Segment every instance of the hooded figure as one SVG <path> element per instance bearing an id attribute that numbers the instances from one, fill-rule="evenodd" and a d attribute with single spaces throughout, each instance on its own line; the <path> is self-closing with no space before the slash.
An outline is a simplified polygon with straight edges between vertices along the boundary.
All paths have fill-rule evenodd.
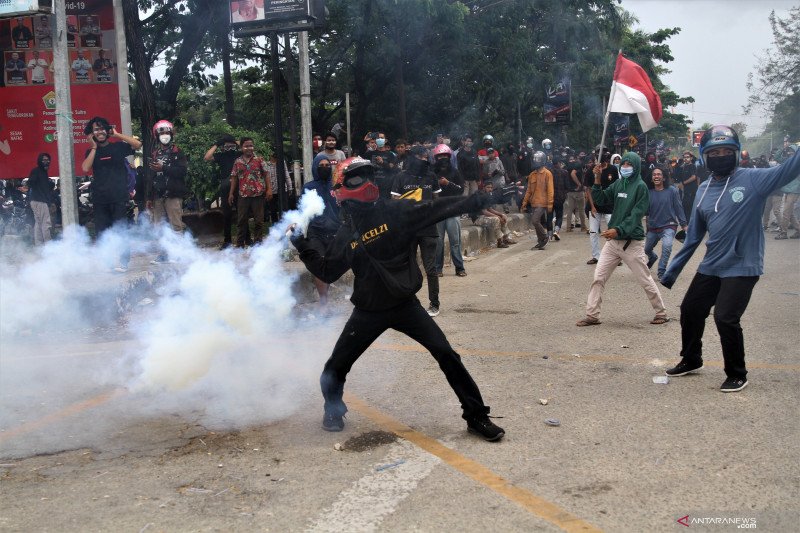
<path id="1" fill-rule="evenodd" d="M 649 203 L 648 190 L 641 177 L 641 158 L 630 151 L 621 158 L 620 178 L 604 190 L 600 184 L 600 169 L 596 166 L 595 175 L 595 183 L 591 190 L 592 198 L 596 205 L 612 205 L 613 209 L 607 230 L 600 234 L 607 240 L 601 251 L 587 300 L 586 317 L 577 322 L 577 326 L 588 326 L 600 324 L 599 318 L 600 306 L 605 285 L 619 262 L 624 262 L 635 276 L 637 281 L 644 290 L 656 314 L 650 324 L 665 324 L 668 320 L 664 304 L 657 286 L 651 275 L 644 250 L 644 242 L 645 235 L 641 221 L 648 211 Z"/>
<path id="2" fill-rule="evenodd" d="M 54 187 L 48 176 L 48 172 L 51 158 L 49 154 L 41 152 L 37 158 L 37 165 L 30 173 L 27 182 L 29 189 L 29 193 L 30 207 L 34 214 L 34 242 L 37 246 L 43 244 L 51 239 L 51 221 L 49 208 L 49 204 L 53 203 L 53 193 Z"/>
<path id="3" fill-rule="evenodd" d="M 323 168 L 323 175 L 321 175 L 319 165 L 322 160 L 331 160 L 321 151 L 314 159 L 312 163 L 311 173 L 314 179 L 303 186 L 303 193 L 314 190 L 322 199 L 325 206 L 323 213 L 312 220 L 309 226 L 311 233 L 316 232 L 323 235 L 332 235 L 337 232 L 341 224 L 339 210 L 339 206 L 332 194 L 333 186 L 333 166 L 328 166 L 327 169 Z"/>

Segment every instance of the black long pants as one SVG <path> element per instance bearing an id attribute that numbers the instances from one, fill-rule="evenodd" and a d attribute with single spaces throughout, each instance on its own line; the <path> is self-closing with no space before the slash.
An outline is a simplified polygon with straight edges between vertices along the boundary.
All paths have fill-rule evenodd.
<path id="1" fill-rule="evenodd" d="M 747 307 L 754 287 L 759 279 L 759 276 L 722 278 L 702 274 L 698 272 L 692 281 L 681 304 L 681 324 L 682 344 L 681 357 L 693 361 L 702 361 L 702 339 L 706 320 L 713 305 L 715 323 L 720 336 L 726 376 L 737 379 L 746 377 L 744 341 L 740 320 Z"/>
<path id="2" fill-rule="evenodd" d="M 436 266 L 436 251 L 438 244 L 439 237 L 437 236 L 417 236 L 417 245 L 419 248 L 426 276 L 430 305 L 437 308 L 440 307 L 439 296 L 439 281 Z"/>
<path id="3" fill-rule="evenodd" d="M 93 214 L 96 236 L 99 239 L 104 232 L 114 226 L 122 228 L 127 227 L 128 201 L 110 203 L 93 205 Z M 120 266 L 127 267 L 130 260 L 130 248 L 126 243 L 120 257 Z"/>
<path id="4" fill-rule="evenodd" d="M 434 320 L 430 317 L 417 299 L 413 298 L 406 303 L 385 311 L 367 311 L 354 309 L 344 328 L 322 373 L 320 383 L 325 403 L 325 412 L 341 416 L 348 411 L 342 399 L 346 377 L 355 362 L 384 331 L 391 328 L 407 335 L 429 350 L 438 363 L 447 380 L 461 403 L 464 418 L 489 413 L 489 408 L 484 403 L 478 387 L 443 333 Z"/>

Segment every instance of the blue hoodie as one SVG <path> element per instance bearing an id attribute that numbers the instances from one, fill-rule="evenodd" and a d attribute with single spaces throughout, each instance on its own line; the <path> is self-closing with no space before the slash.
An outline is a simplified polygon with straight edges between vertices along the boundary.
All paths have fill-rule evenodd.
<path id="1" fill-rule="evenodd" d="M 338 230 L 341 223 L 339 216 L 339 207 L 335 199 L 331 194 L 333 182 L 333 175 L 327 180 L 321 180 L 317 172 L 319 163 L 323 159 L 328 159 L 326 155 L 321 152 L 313 159 L 311 172 L 314 179 L 304 185 L 303 192 L 314 190 L 322 199 L 325 205 L 325 208 L 322 214 L 314 218 L 309 225 L 309 231 L 316 231 L 325 234 L 335 234 Z"/>
<path id="2" fill-rule="evenodd" d="M 706 254 L 697 271 L 705 275 L 721 277 L 758 276 L 763 275 L 764 237 L 761 220 L 767 197 L 775 190 L 789 183 L 800 174 L 800 156 L 795 155 L 779 166 L 767 169 L 749 168 L 738 168 L 729 177 L 722 179 L 711 177 L 700 186 L 697 192 L 699 199 L 694 206 L 683 247 L 674 257 L 660 282 L 668 288 L 672 286 L 686 264 L 707 233 Z"/>

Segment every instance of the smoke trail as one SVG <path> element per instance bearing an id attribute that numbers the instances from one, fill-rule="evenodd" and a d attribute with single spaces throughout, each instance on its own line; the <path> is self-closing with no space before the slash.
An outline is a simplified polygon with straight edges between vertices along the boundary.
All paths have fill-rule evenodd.
<path id="1" fill-rule="evenodd" d="M 0 428 L 5 430 L 53 411 L 57 407 L 116 387 L 128 391 L 113 401 L 101 418 L 77 438 L 92 444 L 121 421 L 168 413 L 188 416 L 209 427 L 228 428 L 279 419 L 297 408 L 302 398 L 316 390 L 319 371 L 336 332 L 319 322 L 313 324 L 314 335 L 308 335 L 308 325 L 299 323 L 293 312 L 296 302 L 290 286 L 302 270 L 284 263 L 285 231 L 291 223 L 303 228 L 325 208 L 321 198 L 314 192 L 303 195 L 298 211 L 290 212 L 274 227 L 262 245 L 248 250 L 211 251 L 197 247 L 191 237 L 160 228 L 109 232 L 94 246 L 82 228 L 67 232 L 62 239 L 18 257 L 0 259 Z M 164 272 L 154 304 L 140 308 L 128 318 L 134 339 L 118 343 L 125 350 L 103 352 L 99 339 L 85 337 L 109 318 L 85 295 L 120 285 L 122 278 L 108 271 L 127 245 L 136 259 L 143 252 L 163 251 L 178 264 L 156 267 L 139 275 L 151 277 L 156 270 Z M 63 434 L 50 428 L 31 436 L 31 450 L 46 451 L 63 447 Z M 67 349 L 83 350 L 81 358 L 58 355 Z"/>

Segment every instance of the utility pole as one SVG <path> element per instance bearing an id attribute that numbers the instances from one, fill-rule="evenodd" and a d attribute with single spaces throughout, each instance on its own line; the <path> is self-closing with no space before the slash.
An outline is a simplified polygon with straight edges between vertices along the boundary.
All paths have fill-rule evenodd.
<path id="1" fill-rule="evenodd" d="M 290 39 L 289 34 L 284 34 L 284 49 L 286 61 L 286 74 L 288 98 L 290 137 L 292 161 L 292 169 L 293 181 L 295 185 L 300 184 L 300 164 L 298 148 L 298 142 L 296 118 L 294 74 L 294 60 L 290 44 Z"/>
<path id="2" fill-rule="evenodd" d="M 311 121 L 310 86 L 309 53 L 309 43 L 307 30 L 298 33 L 299 57 L 300 93 L 301 109 L 301 136 L 303 160 L 303 181 L 310 178 L 313 159 L 313 153 L 311 145 L 312 135 Z"/>
<path id="3" fill-rule="evenodd" d="M 281 214 L 286 211 L 287 207 L 286 184 L 286 176 L 283 145 L 283 129 L 281 109 L 280 72 L 279 68 L 278 45 L 278 36 L 277 32 L 270 33 L 271 49 L 271 60 L 273 92 L 273 105 L 275 134 L 274 143 L 275 145 L 276 165 L 279 205 L 279 211 Z"/>
<path id="4" fill-rule="evenodd" d="M 60 175 L 59 184 L 61 194 L 62 226 L 66 231 L 67 226 L 78 225 L 77 192 L 74 172 L 75 168 L 73 140 L 73 117 L 69 73 L 66 14 L 65 0 L 55 0 L 53 5 L 56 22 L 56 31 L 53 48 L 54 80 L 56 99 L 56 128 L 59 170 Z"/>

